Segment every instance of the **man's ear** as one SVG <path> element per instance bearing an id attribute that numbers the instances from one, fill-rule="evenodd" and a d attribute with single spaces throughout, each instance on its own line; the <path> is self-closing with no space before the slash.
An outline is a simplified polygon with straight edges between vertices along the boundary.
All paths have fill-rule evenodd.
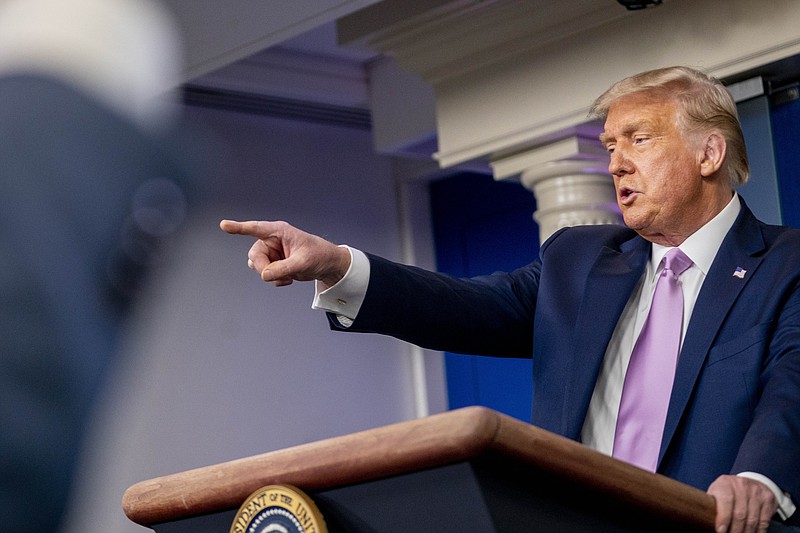
<path id="1" fill-rule="evenodd" d="M 715 174 L 722 167 L 725 160 L 726 150 L 726 142 L 723 136 L 717 132 L 712 132 L 705 137 L 705 141 L 703 145 L 704 150 L 701 156 L 700 165 L 700 169 L 702 177 L 709 177 Z"/>

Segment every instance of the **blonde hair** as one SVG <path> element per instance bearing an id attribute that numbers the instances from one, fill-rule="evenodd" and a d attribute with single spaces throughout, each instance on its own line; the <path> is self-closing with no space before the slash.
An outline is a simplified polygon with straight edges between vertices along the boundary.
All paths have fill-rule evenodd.
<path id="1" fill-rule="evenodd" d="M 725 167 L 732 189 L 747 183 L 750 174 L 744 139 L 739 120 L 736 105 L 730 93 L 719 80 L 694 69 L 678 66 L 647 71 L 624 79 L 614 84 L 594 102 L 590 110 L 590 117 L 605 120 L 612 105 L 621 98 L 636 93 L 647 93 L 677 102 L 679 111 L 678 120 L 685 131 L 706 133 L 715 130 L 721 133 L 727 144 Z"/>

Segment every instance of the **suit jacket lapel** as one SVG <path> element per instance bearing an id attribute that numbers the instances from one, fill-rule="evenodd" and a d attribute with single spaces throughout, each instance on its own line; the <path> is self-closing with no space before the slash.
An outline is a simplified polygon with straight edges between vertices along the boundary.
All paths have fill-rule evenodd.
<path id="1" fill-rule="evenodd" d="M 762 256 L 756 256 L 766 247 L 756 219 L 743 202 L 741 212 L 722 244 L 704 282 L 695 305 L 679 359 L 660 452 L 660 460 L 664 455 L 685 411 L 706 358 L 721 326 L 738 296 L 762 260 Z M 733 275 L 738 266 L 748 272 L 741 279 Z"/>
<path id="2" fill-rule="evenodd" d="M 563 434 L 575 439 L 579 438 L 583 424 L 609 341 L 630 295 L 641 277 L 650 253 L 650 243 L 638 236 L 626 242 L 618 249 L 603 247 L 589 273 L 575 328 L 575 350 L 572 356 L 572 367 L 571 380 L 566 391 L 563 415 Z"/>

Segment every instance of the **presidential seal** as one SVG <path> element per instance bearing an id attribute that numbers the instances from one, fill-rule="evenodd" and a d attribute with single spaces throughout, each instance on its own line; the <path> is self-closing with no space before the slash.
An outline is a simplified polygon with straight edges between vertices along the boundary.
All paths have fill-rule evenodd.
<path id="1" fill-rule="evenodd" d="M 289 485 L 272 485 L 260 489 L 251 494 L 240 507 L 230 529 L 230 533 L 327 533 L 327 528 L 321 513 L 311 498 L 297 488 Z"/>

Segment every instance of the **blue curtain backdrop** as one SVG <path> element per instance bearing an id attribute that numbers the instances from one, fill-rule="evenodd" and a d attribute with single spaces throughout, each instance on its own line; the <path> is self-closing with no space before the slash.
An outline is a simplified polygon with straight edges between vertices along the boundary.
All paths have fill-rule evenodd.
<path id="1" fill-rule="evenodd" d="M 771 111 L 773 137 L 779 189 L 780 201 L 783 224 L 800 229 L 800 99 L 795 99 L 784 103 L 773 104 Z"/>
<path id="2" fill-rule="evenodd" d="M 528 263 L 538 255 L 538 227 L 531 217 L 535 209 L 534 195 L 517 183 L 495 181 L 492 177 L 478 174 L 461 174 L 431 183 L 432 214 L 438 271 L 458 276 L 472 276 L 512 270 Z M 447 353 L 445 359 L 450 409 L 471 405 L 483 405 L 526 421 L 531 419 L 531 360 L 468 356 Z"/>

